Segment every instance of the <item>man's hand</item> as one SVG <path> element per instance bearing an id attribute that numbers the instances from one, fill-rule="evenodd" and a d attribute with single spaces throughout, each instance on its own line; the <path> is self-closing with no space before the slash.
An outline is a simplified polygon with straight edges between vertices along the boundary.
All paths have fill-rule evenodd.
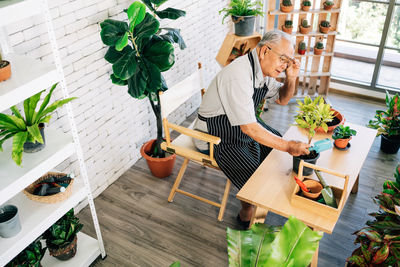
<path id="1" fill-rule="evenodd" d="M 309 149 L 310 145 L 299 141 L 290 140 L 292 141 L 289 141 L 289 147 L 287 152 L 293 156 L 296 156 L 307 155 L 310 153 Z"/>
<path id="2" fill-rule="evenodd" d="M 297 77 L 299 73 L 300 67 L 300 63 L 297 59 L 293 59 L 295 60 L 290 61 L 286 70 L 286 77 L 289 79 L 293 79 L 297 78 Z"/>

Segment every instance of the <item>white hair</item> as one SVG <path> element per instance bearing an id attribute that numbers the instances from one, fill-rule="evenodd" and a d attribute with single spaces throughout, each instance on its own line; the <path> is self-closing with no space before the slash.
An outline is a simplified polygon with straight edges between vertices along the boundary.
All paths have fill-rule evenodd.
<path id="1" fill-rule="evenodd" d="M 294 45 L 292 37 L 288 34 L 282 31 L 278 30 L 273 30 L 264 34 L 264 35 L 258 45 L 260 47 L 264 46 L 267 43 L 272 43 L 279 44 L 282 39 L 286 39 L 288 41 L 293 45 Z"/>

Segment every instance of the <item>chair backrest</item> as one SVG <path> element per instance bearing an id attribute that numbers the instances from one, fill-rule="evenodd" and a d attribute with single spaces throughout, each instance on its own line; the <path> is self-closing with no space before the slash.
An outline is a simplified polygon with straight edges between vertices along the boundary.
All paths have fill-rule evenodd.
<path id="1" fill-rule="evenodd" d="M 203 77 L 201 65 L 199 62 L 199 68 L 193 73 L 189 76 L 166 91 L 161 93 L 160 94 L 161 109 L 162 119 L 167 118 L 167 116 L 179 107 L 191 97 L 195 94 L 200 92 L 204 87 Z"/>

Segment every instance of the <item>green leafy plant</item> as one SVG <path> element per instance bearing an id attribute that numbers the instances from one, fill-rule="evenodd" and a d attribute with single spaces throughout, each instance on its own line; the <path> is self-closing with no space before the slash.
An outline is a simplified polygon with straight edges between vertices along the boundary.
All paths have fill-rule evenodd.
<path id="1" fill-rule="evenodd" d="M 231 0 L 228 6 L 228 8 L 224 8 L 218 12 L 220 13 L 218 14 L 225 13 L 224 18 L 223 16 L 222 22 L 224 22 L 225 18 L 232 15 L 235 16 L 256 16 L 258 15 L 263 16 L 263 12 L 262 3 L 261 1 L 243 0 Z"/>
<path id="2" fill-rule="evenodd" d="M 6 267 L 37 267 L 41 266 L 39 262 L 43 259 L 46 249 L 47 248 L 42 248 L 42 245 L 40 241 L 41 237 L 38 238 L 38 239 L 33 242 L 16 256 L 16 257 L 7 264 Z"/>
<path id="3" fill-rule="evenodd" d="M 329 6 L 333 6 L 334 4 L 334 2 L 332 1 L 328 1 L 330 0 L 326 1 L 325 0 L 324 5 Z"/>
<path id="4" fill-rule="evenodd" d="M 122 86 L 128 86 L 128 93 L 134 98 L 139 99 L 148 98 L 150 102 L 157 121 L 157 139 L 154 151 L 152 156 L 157 157 L 164 157 L 165 153 L 161 150 L 160 145 L 163 141 L 162 134 L 162 124 L 159 92 L 168 90 L 166 82 L 161 73 L 170 69 L 175 64 L 174 48 L 173 44 L 177 42 L 182 50 L 186 47 L 178 29 L 170 28 L 160 28 L 160 23 L 156 18 L 146 11 L 146 6 L 152 11 L 154 15 L 162 19 L 166 18 L 175 20 L 185 15 L 185 11 L 169 8 L 159 11 L 159 7 L 167 0 L 143 0 L 144 4 L 137 1 L 132 3 L 126 11 L 129 23 L 123 21 L 108 19 L 101 23 L 101 39 L 109 48 L 104 58 L 111 64 L 113 72 L 110 77 L 113 83 Z"/>
<path id="5" fill-rule="evenodd" d="M 330 22 L 325 20 L 324 20 L 322 21 L 321 21 L 320 25 L 323 27 L 330 27 Z"/>
<path id="6" fill-rule="evenodd" d="M 76 234 L 82 229 L 83 225 L 79 222 L 79 218 L 74 215 L 74 210 L 72 209 L 61 218 L 48 229 L 46 231 L 43 236 L 46 240 L 47 244 L 53 247 L 59 248 L 64 247 L 71 243 L 75 237 Z"/>
<path id="7" fill-rule="evenodd" d="M 308 24 L 308 20 L 307 19 L 303 19 L 301 23 L 301 26 L 305 28 L 307 28 L 311 26 Z"/>
<path id="8" fill-rule="evenodd" d="M 284 24 L 286 28 L 292 28 L 293 26 L 293 21 L 291 20 L 285 20 L 285 23 Z"/>
<path id="9" fill-rule="evenodd" d="M 323 233 L 319 232 L 313 231 L 302 222 L 291 216 L 283 227 L 277 226 L 271 226 L 264 224 L 256 224 L 252 226 L 250 230 L 242 231 L 227 228 L 227 244 L 229 263 L 229 267 L 248 266 L 268 267 L 271 266 L 307 266 L 311 261 L 319 242 L 322 237 Z"/>
<path id="10" fill-rule="evenodd" d="M 325 102 L 321 95 L 313 100 L 308 96 L 306 96 L 303 103 L 299 100 L 297 100 L 299 109 L 298 113 L 295 117 L 296 126 L 298 126 L 307 130 L 308 139 L 308 143 L 311 144 L 311 141 L 315 134 L 317 128 L 321 127 L 326 132 L 328 131 L 328 127 L 327 122 L 331 122 L 334 117 L 334 111 L 331 110 L 331 106 Z"/>
<path id="11" fill-rule="evenodd" d="M 23 103 L 25 119 L 21 114 L 16 106 L 12 106 L 11 109 L 13 115 L 9 115 L 0 113 L 0 151 L 3 151 L 2 144 L 9 138 L 13 137 L 12 152 L 12 158 L 17 165 L 21 165 L 22 159 L 23 146 L 25 142 L 38 142 L 43 144 L 43 139 L 40 133 L 39 126 L 40 123 L 48 123 L 51 118 L 50 114 L 60 107 L 76 98 L 74 97 L 56 101 L 49 105 L 48 106 L 52 94 L 57 85 L 58 84 L 54 84 L 47 95 L 45 96 L 39 109 L 36 111 L 37 106 L 42 94 L 45 90 L 42 91 L 25 100 Z"/>
<path id="12" fill-rule="evenodd" d="M 353 234 L 356 235 L 355 244 L 360 244 L 360 247 L 354 250 L 351 256 L 347 260 L 351 266 L 361 266 L 365 267 L 382 266 L 397 266 L 400 261 L 400 216 L 395 211 L 395 205 L 400 206 L 400 177 L 399 173 L 400 169 L 400 165 L 398 165 L 394 175 L 395 181 L 388 180 L 384 183 L 382 193 L 375 197 L 374 202 L 380 206 L 380 211 L 368 215 L 373 216 L 375 220 L 367 221 L 367 226 Z"/>
<path id="13" fill-rule="evenodd" d="M 292 4 L 291 0 L 283 0 L 282 5 L 285 6 L 292 6 Z"/>
<path id="14" fill-rule="evenodd" d="M 355 136 L 357 132 L 356 130 L 352 129 L 348 126 L 339 125 L 339 126 L 334 129 L 332 137 L 334 140 L 341 139 L 348 139 L 352 136 Z"/>
<path id="15" fill-rule="evenodd" d="M 247 54 L 250 50 L 250 48 L 249 48 L 246 50 L 247 43 L 244 43 L 240 45 L 239 49 L 235 47 L 233 47 L 231 54 L 235 56 L 236 57 L 237 57 Z"/>
<path id="16" fill-rule="evenodd" d="M 323 49 L 324 47 L 323 43 L 321 42 L 317 42 L 315 46 L 315 48 L 319 49 Z"/>
<path id="17" fill-rule="evenodd" d="M 387 111 L 380 110 L 376 110 L 375 118 L 369 121 L 368 127 L 373 128 L 378 130 L 377 136 L 383 134 L 389 136 L 396 136 L 400 135 L 400 107 L 399 94 L 397 93 L 392 98 L 386 90 L 386 97 L 385 102 L 387 107 Z"/>
<path id="18" fill-rule="evenodd" d="M 308 0 L 304 0 L 303 2 L 302 0 L 302 5 L 305 6 L 311 6 L 311 2 Z"/>

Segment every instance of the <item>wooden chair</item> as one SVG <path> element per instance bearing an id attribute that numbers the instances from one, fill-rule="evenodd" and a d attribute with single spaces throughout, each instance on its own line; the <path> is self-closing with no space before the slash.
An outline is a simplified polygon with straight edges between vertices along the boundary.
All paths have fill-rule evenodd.
<path id="1" fill-rule="evenodd" d="M 171 203 L 176 193 L 180 193 L 215 206 L 220 208 L 218 217 L 218 221 L 222 221 L 228 198 L 231 183 L 228 178 L 227 180 L 221 204 L 210 200 L 179 189 L 179 186 L 188 164 L 191 161 L 202 165 L 208 167 L 219 169 L 218 165 L 214 158 L 214 145 L 218 145 L 221 141 L 219 137 L 213 136 L 209 134 L 198 131 L 192 129 L 194 122 L 187 128 L 168 122 L 167 116 L 184 103 L 191 97 L 199 92 L 204 93 L 203 79 L 201 65 L 199 62 L 198 70 L 185 79 L 169 89 L 165 92 L 160 92 L 161 110 L 163 121 L 163 126 L 165 131 L 166 141 L 161 144 L 161 148 L 166 151 L 184 157 L 184 161 L 167 200 Z M 208 142 L 210 145 L 210 151 L 208 155 L 200 152 L 196 149 L 191 139 L 194 138 Z M 174 130 L 182 134 L 171 142 L 170 139 L 170 130 Z"/>

